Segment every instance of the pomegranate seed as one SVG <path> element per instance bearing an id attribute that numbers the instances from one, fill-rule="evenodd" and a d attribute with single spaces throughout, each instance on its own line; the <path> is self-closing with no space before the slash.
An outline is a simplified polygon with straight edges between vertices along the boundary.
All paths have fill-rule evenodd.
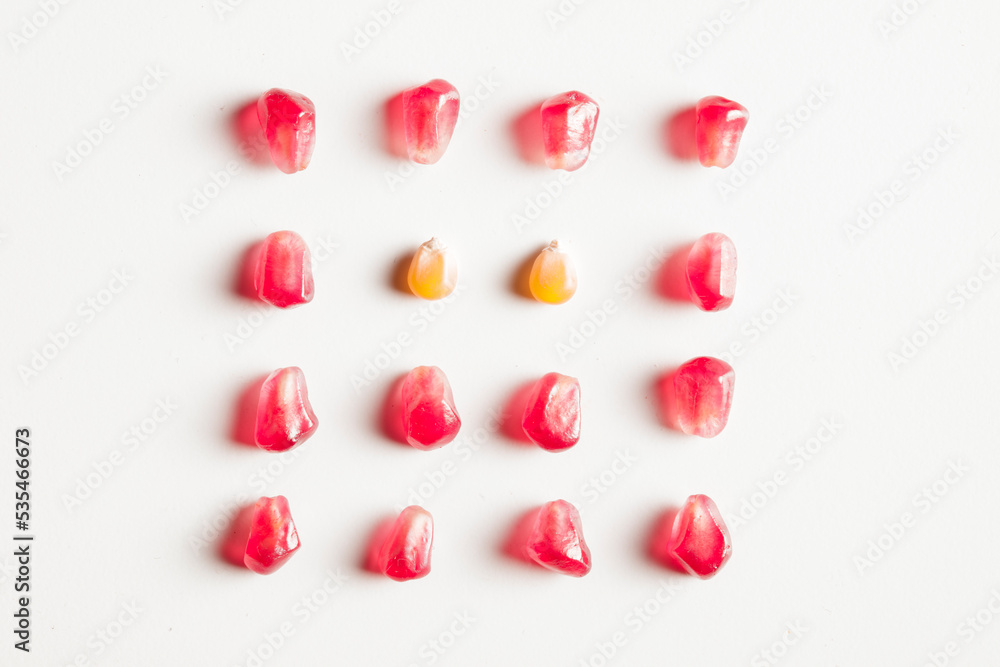
<path id="1" fill-rule="evenodd" d="M 699 238 L 692 246 L 687 259 L 686 279 L 690 298 L 701 309 L 707 311 L 720 311 L 729 307 L 732 303 L 735 291 L 737 262 L 735 245 L 726 235 L 719 233 L 710 233 Z"/>
<path id="2" fill-rule="evenodd" d="M 285 173 L 290 174 L 303 170 L 309 165 L 315 146 L 315 107 L 311 100 L 301 94 L 287 90 L 274 88 L 267 91 L 259 98 L 257 106 L 258 117 L 266 138 L 272 160 L 279 169 Z"/>
<path id="3" fill-rule="evenodd" d="M 561 250 L 558 241 L 552 241 L 536 258 L 532 267 L 529 278 L 529 289 L 534 298 L 542 303 L 557 304 L 565 303 L 575 294 L 577 287 L 577 279 L 575 267 L 570 256 Z"/>
<path id="4" fill-rule="evenodd" d="M 749 117 L 747 109 L 735 102 L 719 96 L 710 96 L 702 99 L 696 104 L 695 138 L 699 159 L 702 165 L 708 167 L 714 166 L 724 168 L 730 166 L 736 158 L 741 138 Z"/>
<path id="5" fill-rule="evenodd" d="M 415 87 L 404 91 L 402 100 L 403 112 L 403 122 L 407 152 L 411 161 L 421 164 L 434 164 L 443 156 L 450 142 L 458 119 L 460 102 L 458 90 L 448 82 L 441 79 L 435 79 L 424 85 Z"/>
<path id="6" fill-rule="evenodd" d="M 277 369 L 268 376 L 261 387 L 256 419 L 255 441 L 258 447 L 268 451 L 284 452 L 306 441 L 317 429 L 318 421 L 309 401 L 305 378 L 301 369 L 297 367 Z"/>
<path id="7" fill-rule="evenodd" d="M 421 245 L 411 260 L 407 280 L 410 289 L 415 295 L 428 300 L 435 300 L 443 298 L 451 294 L 457 285 L 457 264 L 454 259 L 453 254 L 438 238 L 433 238 Z"/>
<path id="8" fill-rule="evenodd" d="M 660 383 L 662 413 L 668 425 L 687 434 L 709 438 L 718 435 L 726 425 L 732 401 L 735 374 L 731 366 L 724 361 L 710 357 L 699 357 L 686 362 L 674 371 L 665 375 Z"/>
<path id="9" fill-rule="evenodd" d="M 599 116 L 599 106 L 595 101 L 583 93 L 572 91 L 551 97 L 541 105 L 541 129 L 546 163 L 549 168 L 575 171 L 584 165 L 588 159 Z"/>
<path id="10" fill-rule="evenodd" d="M 433 519 L 429 512 L 416 505 L 404 508 L 387 534 L 378 555 L 378 565 L 383 574 L 396 581 L 404 581 L 422 578 L 431 572 L 431 552 L 433 540 Z"/>
<path id="11" fill-rule="evenodd" d="M 260 299 L 279 308 L 291 308 L 309 302 L 313 299 L 314 291 L 310 251 L 303 238 L 293 231 L 279 231 L 269 235 L 262 244 L 258 257 L 254 277 L 254 287 Z"/>
<path id="12" fill-rule="evenodd" d="M 582 577 L 591 570 L 591 553 L 583 537 L 581 520 L 578 510 L 571 504 L 563 499 L 544 504 L 539 510 L 528 538 L 526 552 L 531 559 L 543 567 L 569 576 Z"/>
<path id="13" fill-rule="evenodd" d="M 279 495 L 272 498 L 263 496 L 256 502 L 252 514 L 249 535 L 245 547 L 244 563 L 248 569 L 260 574 L 270 574 L 281 568 L 300 546 L 299 538 L 285 497 Z"/>
<path id="14" fill-rule="evenodd" d="M 683 508 L 674 515 L 672 522 L 664 522 L 653 536 L 652 551 L 655 557 L 665 564 L 704 579 L 711 578 L 730 558 L 732 549 L 729 531 L 715 503 L 707 495 L 692 495 L 687 500 Z"/>
<path id="15" fill-rule="evenodd" d="M 461 421 L 456 409 L 451 387 L 446 376 L 440 368 L 433 366 L 419 366 L 410 371 L 402 384 L 401 391 L 403 410 L 403 429 L 407 442 L 416 449 L 427 450 L 437 449 L 451 442 L 459 432 Z"/>
<path id="16" fill-rule="evenodd" d="M 546 450 L 555 452 L 567 449 L 579 442 L 581 421 L 580 388 L 578 379 L 553 372 L 545 375 L 536 382 L 527 400 L 522 421 L 522 428 L 530 440 Z"/>

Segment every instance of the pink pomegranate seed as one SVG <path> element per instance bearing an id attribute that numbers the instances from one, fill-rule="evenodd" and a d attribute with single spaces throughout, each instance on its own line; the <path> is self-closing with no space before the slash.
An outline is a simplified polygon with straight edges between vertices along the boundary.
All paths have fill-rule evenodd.
<path id="1" fill-rule="evenodd" d="M 575 171 L 584 165 L 588 159 L 599 116 L 599 108 L 596 102 L 585 94 L 575 91 L 571 91 L 550 98 L 543 103 L 540 108 L 543 143 L 546 163 L 549 168 Z"/>
<path id="2" fill-rule="evenodd" d="M 310 302 L 314 295 L 314 283 L 309 249 L 302 237 L 291 231 L 279 231 L 269 235 L 262 244 L 257 261 L 254 277 L 254 287 L 260 299 L 279 308 L 289 308 Z"/>
<path id="3" fill-rule="evenodd" d="M 700 162 L 704 166 L 725 168 L 731 165 L 736 158 L 741 138 L 749 117 L 747 109 L 735 102 L 719 96 L 709 96 L 700 100 L 696 106 L 695 139 Z"/>
<path id="4" fill-rule="evenodd" d="M 718 435 L 726 425 L 731 405 L 735 376 L 732 367 L 724 361 L 710 357 L 699 357 L 686 362 L 674 371 L 664 376 L 660 383 L 662 413 L 668 425 L 687 434 L 709 438 Z"/>
<path id="5" fill-rule="evenodd" d="M 303 170 L 309 165 L 315 146 L 315 107 L 311 100 L 303 95 L 292 91 L 274 88 L 267 91 L 259 98 L 257 107 L 258 117 L 266 138 L 272 160 L 281 171 L 290 174 Z"/>
<path id="6" fill-rule="evenodd" d="M 429 512 L 418 506 L 409 506 L 403 510 L 391 528 L 379 552 L 378 565 L 384 575 L 397 581 L 404 581 L 422 578 L 431 571 L 431 552 L 433 540 L 433 519 Z"/>
<path id="7" fill-rule="evenodd" d="M 730 534 L 715 503 L 707 495 L 692 495 L 687 500 L 683 508 L 674 515 L 672 524 L 663 524 L 653 538 L 652 550 L 655 556 L 668 566 L 672 566 L 704 579 L 712 577 L 730 558 L 732 549 Z"/>
<path id="8" fill-rule="evenodd" d="M 460 102 L 459 94 L 456 88 L 443 79 L 436 79 L 425 84 L 404 91 L 402 100 L 403 112 L 403 123 L 407 152 L 410 159 L 418 164 L 434 164 L 443 156 L 450 142 L 458 119 Z"/>
<path id="9" fill-rule="evenodd" d="M 276 370 L 267 377 L 261 388 L 256 417 L 255 439 L 257 446 L 267 451 L 280 452 L 286 451 L 306 441 L 318 428 L 318 420 L 310 404 L 304 374 L 299 367 L 289 367 Z"/>
<path id="10" fill-rule="evenodd" d="M 719 311 L 728 308 L 732 303 L 735 291 L 737 262 L 735 245 L 726 235 L 719 233 L 710 233 L 699 238 L 693 245 L 688 255 L 686 276 L 689 293 L 692 301 L 701 309 L 707 311 Z"/>
<path id="11" fill-rule="evenodd" d="M 244 558 L 245 566 L 258 574 L 270 574 L 282 567 L 300 546 L 299 538 L 285 497 L 279 495 L 272 498 L 262 497 L 256 502 L 252 514 L 250 532 L 247 540 Z"/>
<path id="12" fill-rule="evenodd" d="M 572 447 L 579 441 L 581 421 L 580 386 L 576 378 L 571 377 L 552 372 L 545 375 L 537 381 L 528 398 L 522 420 L 522 425 L 525 433 L 531 441 L 548 451 L 561 451 Z"/>
<path id="13" fill-rule="evenodd" d="M 461 421 L 456 409 L 451 387 L 446 376 L 440 368 L 433 366 L 419 366 L 410 371 L 403 383 L 401 389 L 403 412 L 403 430 L 408 443 L 417 449 L 426 450 L 436 449 L 450 443 L 459 432 Z"/>
<path id="14" fill-rule="evenodd" d="M 526 552 L 531 559 L 545 568 L 574 577 L 582 577 L 591 570 L 591 554 L 583 536 L 581 519 L 577 508 L 565 500 L 557 500 L 545 504 L 540 508 L 528 538 Z"/>

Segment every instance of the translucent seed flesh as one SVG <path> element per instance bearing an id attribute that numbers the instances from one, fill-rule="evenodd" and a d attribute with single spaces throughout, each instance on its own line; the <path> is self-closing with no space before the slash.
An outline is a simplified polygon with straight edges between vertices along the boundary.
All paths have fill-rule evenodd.
<path id="1" fill-rule="evenodd" d="M 584 577 L 591 569 L 591 554 L 583 535 L 580 515 L 576 507 L 564 500 L 557 500 L 545 504 L 539 509 L 526 546 L 526 553 L 536 563 L 547 569 L 573 577 Z"/>
<path id="2" fill-rule="evenodd" d="M 706 495 L 692 495 L 687 500 L 683 508 L 678 511 L 670 525 L 662 525 L 653 539 L 653 551 L 663 563 L 674 566 L 702 579 L 711 578 L 724 566 L 731 556 L 732 548 L 730 533 L 714 501 Z"/>
<path id="3" fill-rule="evenodd" d="M 702 310 L 712 312 L 724 310 L 732 304 L 736 285 L 737 258 L 735 246 L 730 238 L 720 233 L 710 233 L 701 237 L 693 244 L 688 257 L 686 279 L 691 300 Z"/>
<path id="4" fill-rule="evenodd" d="M 569 91 L 552 97 L 545 101 L 540 108 L 542 137 L 546 163 L 549 168 L 573 171 L 582 167 L 588 159 L 599 116 L 599 106 L 593 99 L 577 91 Z"/>
<path id="5" fill-rule="evenodd" d="M 250 528 L 244 555 L 244 563 L 247 568 L 259 574 L 270 574 L 281 568 L 300 546 L 298 534 L 291 516 L 288 503 L 285 497 L 280 495 L 272 498 L 264 496 L 258 500 L 253 509 Z"/>
<path id="6" fill-rule="evenodd" d="M 577 278 L 574 264 L 570 256 L 561 250 L 557 241 L 554 241 L 537 256 L 531 270 L 529 278 L 529 289 L 535 299 L 543 303 L 558 305 L 566 302 L 575 294 L 577 287 Z"/>
<path id="7" fill-rule="evenodd" d="M 457 435 L 461 426 L 461 421 L 456 408 L 451 387 L 443 371 L 436 366 L 421 366 L 413 369 L 405 378 L 401 388 L 403 431 L 409 445 L 421 450 L 430 450 L 439 448 L 451 442 Z"/>
<path id="8" fill-rule="evenodd" d="M 271 234 L 265 239 L 260 250 L 254 276 L 254 286 L 260 299 L 272 305 L 282 308 L 293 308 L 311 301 L 314 296 L 315 289 L 309 248 L 300 235 L 291 231 L 279 231 Z"/>
<path id="9" fill-rule="evenodd" d="M 429 512 L 421 507 L 413 505 L 404 509 L 391 528 L 382 546 L 378 556 L 378 564 L 383 574 L 396 581 L 407 581 L 421 578 L 429 574 L 431 567 L 431 552 L 433 544 L 433 519 Z"/>
<path id="10" fill-rule="evenodd" d="M 259 448 L 274 452 L 285 452 L 304 442 L 313 435 L 318 427 L 318 421 L 309 400 L 304 373 L 297 367 L 290 367 L 276 370 L 270 374 L 261 387 L 256 418 L 255 441 Z"/>
<path id="11" fill-rule="evenodd" d="M 578 379 L 556 373 L 548 373 L 537 382 L 528 398 L 522 420 L 522 428 L 530 440 L 545 450 L 556 452 L 568 449 L 577 444 L 580 438 L 581 413 L 580 408 L 580 387 Z"/>
<path id="12" fill-rule="evenodd" d="M 407 152 L 410 159 L 417 164 L 434 164 L 442 157 L 450 142 L 459 116 L 460 99 L 457 89 L 449 83 L 441 79 L 435 79 L 424 85 L 409 89 L 403 93 L 403 120 Z"/>
<path id="13" fill-rule="evenodd" d="M 686 362 L 675 370 L 662 377 L 660 384 L 662 413 L 669 426 L 686 434 L 709 438 L 717 436 L 726 427 L 732 403 L 735 375 L 731 366 L 724 361 L 710 357 L 699 357 Z"/>
<path id="14" fill-rule="evenodd" d="M 292 174 L 305 169 L 309 165 L 315 146 L 315 107 L 310 99 L 293 91 L 274 88 L 267 91 L 258 99 L 258 117 L 266 138 L 272 160 L 283 173 Z"/>
<path id="15" fill-rule="evenodd" d="M 435 237 L 420 246 L 412 258 L 407 277 L 408 286 L 413 294 L 421 298 L 429 300 L 437 300 L 448 296 L 456 289 L 458 277 L 457 263 L 454 258 L 452 251 Z"/>
<path id="16" fill-rule="evenodd" d="M 729 166 L 735 161 L 742 136 L 749 118 L 747 109 L 734 101 L 718 96 L 710 96 L 702 99 L 696 104 L 695 139 L 700 162 L 703 166 L 725 168 Z"/>

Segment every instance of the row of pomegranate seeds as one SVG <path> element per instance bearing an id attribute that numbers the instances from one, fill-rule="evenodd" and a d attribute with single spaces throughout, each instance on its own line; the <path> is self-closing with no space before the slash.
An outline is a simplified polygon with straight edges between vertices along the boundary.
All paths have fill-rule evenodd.
<path id="1" fill-rule="evenodd" d="M 673 298 L 688 300 L 704 311 L 722 311 L 731 305 L 735 294 L 737 259 L 735 246 L 730 238 L 720 233 L 709 233 L 675 252 L 666 266 L 662 288 Z M 281 308 L 292 308 L 312 301 L 315 291 L 310 250 L 303 238 L 293 231 L 280 231 L 268 235 L 256 251 L 254 275 L 254 291 L 262 301 Z M 424 299 L 435 300 L 447 297 L 457 288 L 458 268 L 454 253 L 435 237 L 417 249 L 411 260 L 407 277 L 408 287 L 413 294 Z M 577 290 L 577 273 L 571 256 L 562 249 L 557 241 L 553 241 L 540 252 L 534 261 L 528 279 L 528 288 L 533 297 L 541 303 L 562 304 L 570 300 Z"/>
<path id="2" fill-rule="evenodd" d="M 686 434 L 710 438 L 719 434 L 727 423 L 733 396 L 735 374 L 729 363 L 710 357 L 700 357 L 691 360 L 662 376 L 658 384 L 660 416 L 667 425 Z M 462 426 L 450 384 L 443 371 L 435 366 L 419 366 L 410 371 L 400 385 L 400 434 L 411 447 L 424 451 L 438 449 L 453 441 Z M 261 385 L 257 407 L 254 437 L 257 447 L 272 452 L 283 452 L 303 443 L 317 431 L 318 420 L 309 400 L 304 372 L 296 366 L 273 371 Z M 581 436 L 581 389 L 577 378 L 551 372 L 536 381 L 524 398 L 521 426 L 527 439 L 550 452 L 564 451 L 577 444 Z"/>
<path id="3" fill-rule="evenodd" d="M 666 512 L 656 521 L 649 546 L 651 556 L 666 567 L 705 579 L 714 576 L 732 555 L 730 534 L 715 503 L 706 495 L 692 495 L 680 510 Z M 581 517 L 576 507 L 563 499 L 546 503 L 523 518 L 512 535 L 507 551 L 549 570 L 574 577 L 582 577 L 591 571 L 591 554 L 583 534 Z M 380 527 L 369 546 L 368 566 L 397 582 L 422 578 L 430 572 L 434 528 L 432 516 L 423 507 L 411 506 L 404 509 L 395 521 Z M 249 528 L 242 556 L 243 565 L 256 573 L 270 574 L 281 568 L 300 547 L 300 541 L 285 496 L 261 497 L 256 503 L 249 518 Z M 241 535 L 233 536 L 240 545 Z"/>
<path id="4" fill-rule="evenodd" d="M 459 116 L 460 97 L 456 88 L 446 81 L 437 78 L 423 85 L 408 89 L 392 100 L 387 107 L 389 143 L 393 152 L 418 164 L 434 164 L 442 157 L 450 142 Z M 599 119 L 599 106 L 593 99 L 576 90 L 550 97 L 524 119 L 524 143 L 529 144 L 523 152 L 534 154 L 550 168 L 574 171 L 583 166 L 588 159 Z M 719 96 L 710 96 L 702 99 L 692 108 L 676 116 L 670 133 L 675 153 L 682 156 L 697 156 L 702 165 L 726 168 L 734 162 L 748 118 L 748 111 L 737 103 Z M 314 103 L 297 92 L 274 88 L 259 97 L 256 107 L 257 124 L 250 127 L 266 141 L 271 159 L 281 171 L 291 174 L 305 169 L 309 164 L 316 144 Z"/>

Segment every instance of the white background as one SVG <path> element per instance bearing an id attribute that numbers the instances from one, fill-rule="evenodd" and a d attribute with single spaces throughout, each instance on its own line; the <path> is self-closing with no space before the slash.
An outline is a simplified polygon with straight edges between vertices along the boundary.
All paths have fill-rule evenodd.
<path id="1" fill-rule="evenodd" d="M 33 432 L 33 654 L 25 657 L 11 648 L 13 558 L 4 546 L 2 664 L 252 665 L 268 635 L 291 628 L 277 652 L 264 648 L 265 665 L 600 665 L 618 633 L 613 665 L 766 665 L 769 646 L 789 665 L 920 665 L 953 642 L 949 664 L 990 665 L 1000 646 L 1000 620 L 971 633 L 965 624 L 999 589 L 996 381 L 1000 278 L 977 282 L 997 253 L 997 4 L 971 0 L 909 2 L 890 33 L 891 2 L 608 2 L 558 3 L 401 0 L 390 22 L 349 59 L 343 49 L 386 3 L 245 0 L 241 3 L 106 0 L 66 3 L 37 30 L 24 28 L 45 2 L 7 0 L 2 17 L 2 289 L 0 415 L 9 446 L 0 458 L 4 541 L 13 533 L 13 432 L 24 425 Z M 270 483 L 257 483 L 274 456 L 233 442 L 234 405 L 251 379 L 288 364 L 303 367 L 321 427 Z M 545 194 L 559 174 L 520 161 L 510 122 L 533 102 L 573 88 L 598 98 L 609 139 L 553 200 Z M 581 378 L 585 435 L 577 448 L 554 456 L 491 433 L 474 456 L 467 442 L 520 384 L 553 369 Z M 741 262 L 735 304 L 713 315 L 662 300 L 647 280 L 631 297 L 615 287 L 662 252 L 712 230 L 732 236 Z M 230 127 L 234 111 L 272 85 L 303 92 L 317 104 L 318 146 L 309 169 L 293 177 L 243 161 Z M 727 517 L 757 513 L 733 526 L 734 557 L 710 582 L 675 576 L 646 559 L 644 545 L 652 517 L 696 492 L 711 495 Z M 737 384 L 729 426 L 712 441 L 666 431 L 657 421 L 652 383 L 665 370 L 696 355 L 722 355 L 735 343 Z M 437 76 L 456 84 L 468 109 L 442 162 L 413 172 L 382 150 L 382 101 Z M 338 246 L 316 269 L 316 300 L 294 311 L 259 310 L 232 288 L 246 246 L 279 229 L 296 229 L 318 251 L 321 238 Z M 387 388 L 398 375 L 419 364 L 436 364 L 448 373 L 464 423 L 462 441 L 430 454 L 393 444 L 378 426 Z M 233 503 L 262 495 L 287 495 L 304 545 L 284 569 L 267 578 L 234 568 L 217 558 L 212 530 Z M 397 584 L 359 568 L 370 530 L 443 466 L 455 472 L 423 502 L 436 519 L 433 573 L 417 583 Z M 499 546 L 517 515 L 560 496 L 579 504 L 595 565 L 590 575 L 577 581 L 504 558 Z M 662 126 L 669 114 L 709 93 L 735 98 L 752 113 L 737 163 L 725 172 L 676 161 L 662 147 Z M 424 329 L 421 302 L 391 288 L 395 263 L 434 234 L 458 252 L 463 291 Z M 510 288 L 517 266 L 554 237 L 568 244 L 579 264 L 581 288 L 569 304 L 549 308 L 521 298 Z M 403 332 L 413 339 L 370 384 L 355 391 L 351 379 Z M 179 405 L 137 448 L 122 435 L 152 415 L 159 399 Z M 569 355 L 557 352 L 609 298 L 616 312 Z M 80 308 L 123 270 L 133 278 L 95 318 Z M 56 169 L 107 117 L 113 129 L 66 175 Z M 804 465 L 794 452 L 817 434 L 824 418 L 839 423 L 835 437 Z M 299 604 L 339 570 L 344 585 L 304 620 Z M 899 197 L 860 235 L 849 228 L 896 181 Z M 125 117 L 119 99 L 143 81 L 147 67 L 167 73 Z M 636 459 L 602 494 L 584 486 L 622 455 Z M 181 209 L 207 190 L 216 196 L 186 222 Z M 240 168 L 221 191 L 207 186 L 232 160 Z M 120 463 L 92 490 L 84 486 L 112 456 Z M 249 316 L 257 325 L 242 344 L 227 343 Z M 461 637 L 449 635 L 456 613 L 475 619 Z M 778 471 L 787 476 L 771 497 L 755 495 Z M 531 201 L 543 206 L 530 225 L 514 224 Z M 51 357 L 26 381 L 21 374 L 43 350 Z M 769 309 L 784 291 L 794 304 L 779 316 Z M 945 495 L 931 503 L 916 497 L 936 482 Z M 119 635 L 124 604 L 142 609 Z M 887 531 L 908 513 L 913 519 L 898 538 Z M 675 59 L 700 38 L 690 63 Z M 968 471 L 942 482 L 953 462 Z M 944 324 L 920 331 L 941 310 Z"/>

